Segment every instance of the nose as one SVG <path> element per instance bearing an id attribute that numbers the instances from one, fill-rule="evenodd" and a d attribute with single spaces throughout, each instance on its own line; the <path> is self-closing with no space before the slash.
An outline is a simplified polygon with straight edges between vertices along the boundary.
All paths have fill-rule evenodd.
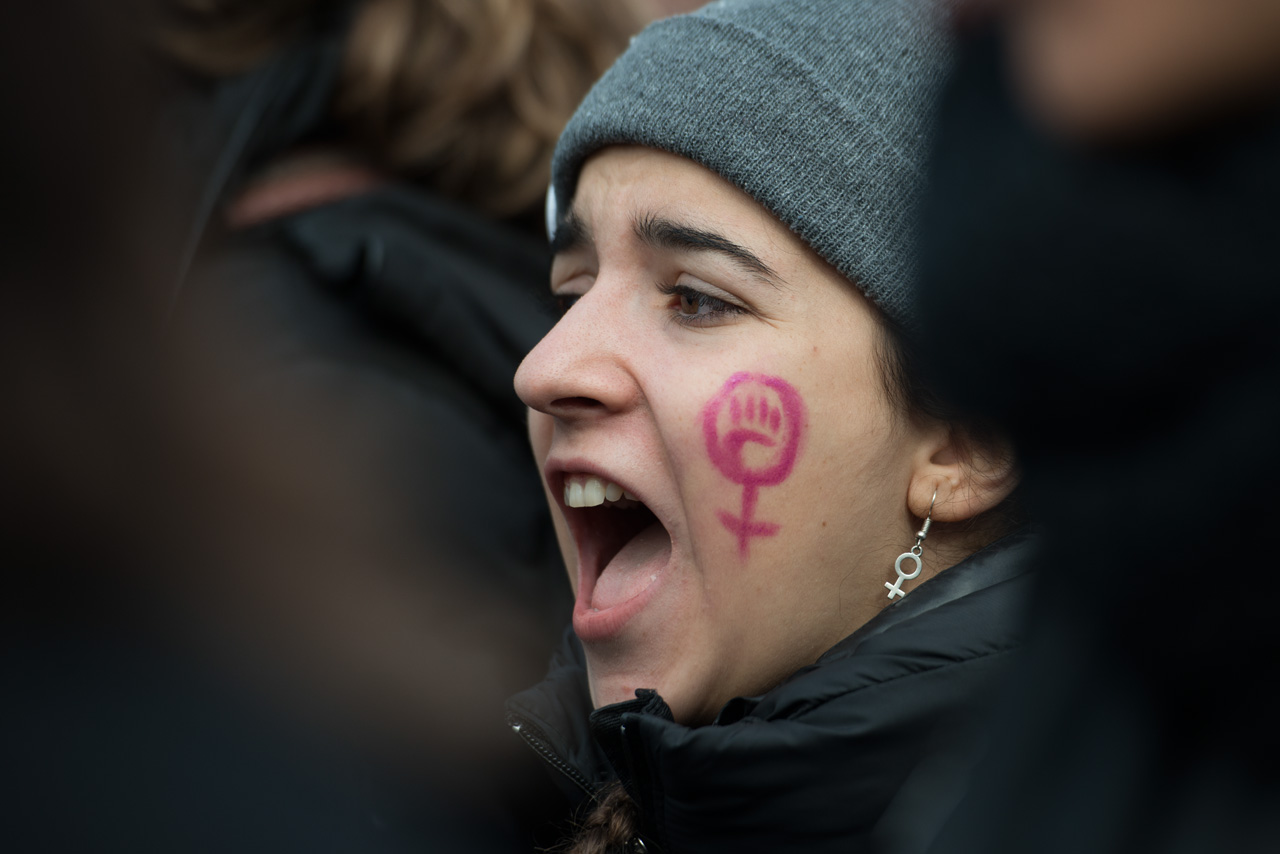
<path id="1" fill-rule="evenodd" d="M 522 362 L 515 376 L 515 391 L 527 406 L 563 421 L 590 419 L 622 412 L 635 405 L 640 391 L 628 352 L 625 322 L 626 305 L 599 282 L 579 299 Z"/>

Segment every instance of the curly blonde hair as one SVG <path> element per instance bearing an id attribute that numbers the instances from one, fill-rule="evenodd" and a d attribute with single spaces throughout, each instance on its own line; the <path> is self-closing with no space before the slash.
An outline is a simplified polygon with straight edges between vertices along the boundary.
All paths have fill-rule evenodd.
<path id="1" fill-rule="evenodd" d="M 551 154 L 561 129 L 587 90 L 620 53 L 645 20 L 647 7 L 639 0 L 352 0 L 342 70 L 332 104 L 332 115 L 342 139 L 374 165 L 498 218 L 528 215 L 536 209 L 548 183 Z M 310 21 L 336 4 L 331 0 L 159 0 L 165 17 L 159 42 L 165 54 L 196 75 L 216 77 L 244 72 L 305 31 Z"/>

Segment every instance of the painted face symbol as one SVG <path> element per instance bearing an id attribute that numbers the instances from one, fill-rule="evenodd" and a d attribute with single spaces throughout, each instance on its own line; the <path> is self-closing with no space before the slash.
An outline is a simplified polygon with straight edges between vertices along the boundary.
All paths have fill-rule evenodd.
<path id="1" fill-rule="evenodd" d="M 795 464 L 806 423 L 805 409 L 799 393 L 783 379 L 767 375 L 739 372 L 731 376 L 702 411 L 702 426 L 708 454 L 714 464 L 727 479 L 743 487 L 741 515 L 735 516 L 725 511 L 718 512 L 721 523 L 738 538 L 740 557 L 745 560 L 749 555 L 749 542 L 752 537 L 774 535 L 780 527 L 774 523 L 755 521 L 753 515 L 760 487 L 777 485 L 787 478 Z"/>

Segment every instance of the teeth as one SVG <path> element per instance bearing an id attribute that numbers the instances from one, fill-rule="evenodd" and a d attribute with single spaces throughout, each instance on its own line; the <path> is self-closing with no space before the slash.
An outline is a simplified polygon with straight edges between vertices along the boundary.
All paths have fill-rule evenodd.
<path id="1" fill-rule="evenodd" d="M 624 497 L 633 501 L 638 500 L 635 496 L 618 485 L 596 476 L 572 475 L 566 478 L 564 489 L 564 501 L 566 505 L 573 508 L 594 507 L 603 505 L 607 502 L 611 504 L 622 502 Z"/>

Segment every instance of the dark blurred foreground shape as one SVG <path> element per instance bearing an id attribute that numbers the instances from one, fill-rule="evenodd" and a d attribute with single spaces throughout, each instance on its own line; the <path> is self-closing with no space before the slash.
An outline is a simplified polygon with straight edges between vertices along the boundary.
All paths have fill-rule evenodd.
<path id="1" fill-rule="evenodd" d="M 1280 469 L 1274 445 L 1280 433 L 1280 280 L 1275 254 L 1280 227 L 1280 16 L 1259 3 L 1195 3 L 1147 12 L 1193 20 L 1140 22 L 1143 3 L 1066 3 L 1011 4 L 1002 28 L 971 39 L 942 109 L 930 200 L 926 206 L 922 339 L 942 388 L 967 409 L 995 418 L 1010 429 L 1025 467 L 1025 499 L 1049 538 L 1032 643 L 989 731 L 985 760 L 930 789 L 888 850 L 955 854 L 1033 852 L 1259 852 L 1280 850 L 1280 628 L 1273 520 Z M 1106 65 L 1111 75 L 1069 65 L 1072 57 Z M 1248 8 L 1256 18 L 1216 19 Z"/>
<path id="2" fill-rule="evenodd" d="M 206 173 L 191 174 L 155 137 L 155 115 L 172 103 L 139 49 L 140 19 L 97 3 L 10 5 L 0 12 L 0 100 L 4 109 L 0 340 L 0 390 L 6 403 L 0 449 L 0 544 L 8 570 L 0 667 L 4 701 L 0 717 L 0 848 L 16 851 L 525 851 L 496 783 L 513 775 L 514 747 L 500 721 L 502 697 L 541 668 L 545 615 L 529 609 L 524 589 L 499 590 L 485 551 L 441 521 L 404 524 L 400 492 L 351 448 L 349 412 L 326 417 L 306 395 L 281 391 L 272 372 L 250 373 L 265 353 L 296 353 L 269 293 L 253 305 L 173 287 L 185 262 L 191 205 L 209 186 Z M 417 371 L 407 358 L 379 355 L 390 376 Z M 419 209 L 390 189 L 383 197 L 392 214 Z M 332 384 L 355 398 L 367 386 Z"/>

